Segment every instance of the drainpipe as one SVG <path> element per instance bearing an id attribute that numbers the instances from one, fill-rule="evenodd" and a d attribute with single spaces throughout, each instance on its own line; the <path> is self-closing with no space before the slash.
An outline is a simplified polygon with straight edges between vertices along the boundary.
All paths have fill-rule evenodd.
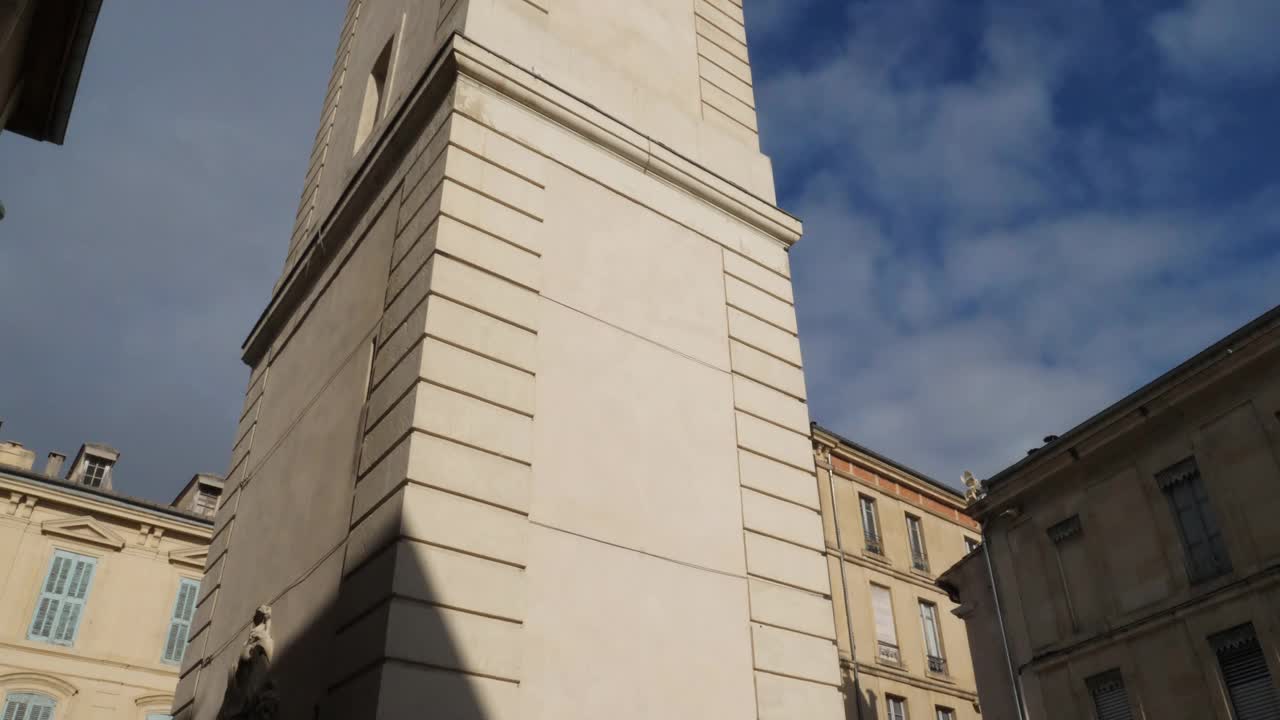
<path id="1" fill-rule="evenodd" d="M 851 664 L 853 675 L 854 709 L 857 720 L 862 720 L 862 701 L 859 676 L 856 658 L 856 650 L 846 575 L 844 554 L 837 510 L 834 477 L 834 471 L 830 449 L 826 449 L 825 455 L 831 504 L 830 504 L 838 554 L 838 560 L 847 633 L 850 648 Z"/>
<path id="2" fill-rule="evenodd" d="M 990 554 L 990 538 L 987 527 L 984 523 L 982 534 L 983 538 L 982 547 L 992 591 L 999 629 L 1015 701 L 1015 707 L 1021 720 L 1027 720 L 1027 714 L 1022 699 L 1020 676 L 1015 671 L 1013 662 L 1002 609 Z"/>

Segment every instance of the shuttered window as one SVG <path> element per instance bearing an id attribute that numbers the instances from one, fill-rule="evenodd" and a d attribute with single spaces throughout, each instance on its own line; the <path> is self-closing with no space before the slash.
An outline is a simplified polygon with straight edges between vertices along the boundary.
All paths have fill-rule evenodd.
<path id="1" fill-rule="evenodd" d="M 1234 712 L 1235 720 L 1280 720 L 1280 705 L 1275 684 L 1269 671 L 1263 651 L 1252 625 L 1247 624 L 1211 637 L 1209 641 L 1216 654 L 1223 678 Z"/>
<path id="2" fill-rule="evenodd" d="M 887 696 L 886 700 L 889 720 L 907 720 L 907 715 L 906 700 L 902 698 L 891 696 Z"/>
<path id="3" fill-rule="evenodd" d="M 901 664 L 901 658 L 897 642 L 891 593 L 888 588 L 872 584 L 870 588 L 877 643 L 877 656 L 880 660 L 896 664 Z"/>
<path id="4" fill-rule="evenodd" d="M 1177 524 L 1186 555 L 1189 579 L 1194 583 L 1218 577 L 1232 570 L 1224 539 L 1220 531 L 1196 460 L 1193 456 L 1157 474 L 1157 483 L 1168 499 Z"/>
<path id="5" fill-rule="evenodd" d="M 6 695 L 3 711 L 3 720 L 53 720 L 56 705 L 54 700 L 46 696 L 30 693 L 11 693 Z"/>
<path id="6" fill-rule="evenodd" d="M 28 635 L 28 639 L 41 640 L 60 645 L 73 645 L 84 613 L 85 605 L 96 563 L 96 559 L 63 551 L 56 551 L 43 585 Z"/>
<path id="7" fill-rule="evenodd" d="M 163 662 L 180 665 L 183 658 L 195 609 L 196 600 L 199 592 L 199 582 L 185 578 L 180 581 L 179 591 L 173 609 L 163 654 Z"/>
<path id="8" fill-rule="evenodd" d="M 1095 709 L 1097 720 L 1132 720 L 1132 715 L 1126 690 L 1119 670 L 1113 670 L 1090 678 L 1086 681 Z"/>

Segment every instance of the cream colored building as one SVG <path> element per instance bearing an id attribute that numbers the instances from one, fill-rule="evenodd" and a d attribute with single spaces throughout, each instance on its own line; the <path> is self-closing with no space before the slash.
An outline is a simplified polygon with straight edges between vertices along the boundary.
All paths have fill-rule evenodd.
<path id="1" fill-rule="evenodd" d="M 987 718 L 1051 720 L 1157 718 L 1164 720 L 1274 720 L 1280 716 L 1280 505 L 1280 312 L 1277 308 L 987 480 L 986 494 L 967 511 L 985 525 L 988 552 L 969 556 L 940 579 L 959 601 L 976 658 L 979 691 Z"/>
<path id="2" fill-rule="evenodd" d="M 834 593 L 835 619 L 834 637 L 838 646 L 847 720 L 974 720 L 980 717 L 968 639 L 962 622 L 953 615 L 955 604 L 935 584 L 936 575 L 973 551 L 981 540 L 979 525 L 963 513 L 964 496 L 952 488 L 814 424 L 813 435 L 828 567 Z"/>
<path id="3" fill-rule="evenodd" d="M 242 353 L 252 371 L 174 714 L 198 719 L 272 705 L 286 718 L 468 718 L 537 720 L 683 718 L 831 720 L 843 716 L 835 642 L 810 630 L 832 618 L 788 255 L 802 225 L 776 207 L 770 162 L 760 151 L 742 4 L 735 0 L 352 0 L 346 16 L 283 272 Z"/>
<path id="4" fill-rule="evenodd" d="M 34 470 L 34 454 L 18 444 L 0 442 L 0 711 L 4 720 L 155 720 L 168 717 L 211 532 L 209 517 L 124 496 L 112 489 L 112 470 L 120 454 L 102 445 L 84 445 L 64 475 L 59 471 L 66 458 L 53 453 L 42 470 Z"/>

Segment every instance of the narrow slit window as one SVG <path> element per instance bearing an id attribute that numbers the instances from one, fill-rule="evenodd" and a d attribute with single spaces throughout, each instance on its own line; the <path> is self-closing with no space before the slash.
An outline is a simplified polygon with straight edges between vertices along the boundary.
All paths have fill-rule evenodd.
<path id="1" fill-rule="evenodd" d="M 394 41 L 394 36 L 387 43 L 375 61 L 367 80 L 356 136 L 355 148 L 357 152 L 366 142 L 385 112 L 387 84 Z"/>

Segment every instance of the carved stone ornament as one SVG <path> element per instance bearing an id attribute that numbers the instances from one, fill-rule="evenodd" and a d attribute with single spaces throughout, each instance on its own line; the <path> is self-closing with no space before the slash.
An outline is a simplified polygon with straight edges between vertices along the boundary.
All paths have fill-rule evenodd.
<path id="1" fill-rule="evenodd" d="M 231 670 L 221 708 L 216 720 L 274 720 L 279 715 L 279 695 L 274 683 L 269 677 L 274 649 L 274 641 L 271 635 L 271 607 L 264 605 L 256 609 L 246 642 Z"/>
<path id="2" fill-rule="evenodd" d="M 962 477 L 966 490 L 965 497 L 968 504 L 976 502 L 980 497 L 980 491 L 978 482 L 971 472 L 965 471 Z"/>

